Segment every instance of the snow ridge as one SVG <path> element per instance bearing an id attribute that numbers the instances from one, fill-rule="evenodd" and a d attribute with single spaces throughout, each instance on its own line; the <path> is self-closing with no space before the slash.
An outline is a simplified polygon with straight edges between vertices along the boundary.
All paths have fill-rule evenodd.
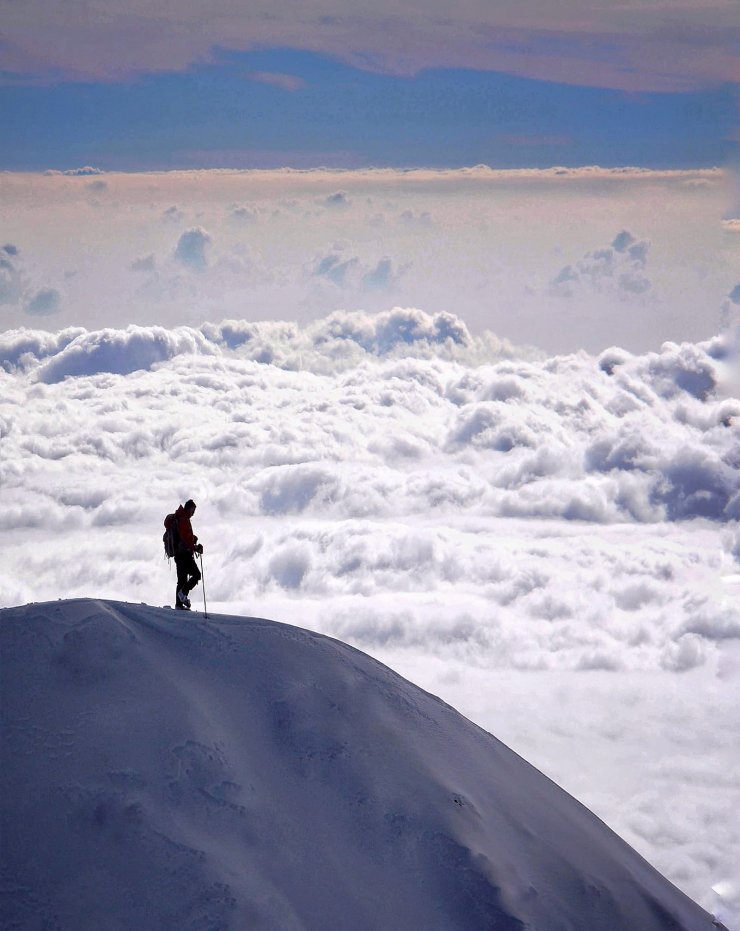
<path id="1" fill-rule="evenodd" d="M 265 620 L 227 616 L 182 618 L 169 609 L 82 598 L 1 610 L 3 759 L 1 777 L 3 927 L 183 929 L 453 929 L 635 931 L 711 931 L 713 919 L 654 870 L 598 819 L 512 751 L 449 707 L 358 650 L 319 634 Z"/>

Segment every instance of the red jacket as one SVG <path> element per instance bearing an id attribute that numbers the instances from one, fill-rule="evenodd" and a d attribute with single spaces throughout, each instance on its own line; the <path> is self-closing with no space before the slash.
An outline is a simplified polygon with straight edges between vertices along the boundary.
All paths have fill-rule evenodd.
<path id="1" fill-rule="evenodd" d="M 193 554 L 198 537 L 194 535 L 190 519 L 185 512 L 184 506 L 180 505 L 175 513 L 177 533 L 179 542 L 178 549 L 182 552 L 189 552 Z"/>

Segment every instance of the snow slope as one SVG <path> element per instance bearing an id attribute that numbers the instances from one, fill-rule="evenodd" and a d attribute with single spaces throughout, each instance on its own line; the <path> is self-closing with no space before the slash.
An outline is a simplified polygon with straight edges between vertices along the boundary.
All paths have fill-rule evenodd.
<path id="1" fill-rule="evenodd" d="M 711 931 L 712 918 L 661 876 L 596 817 L 514 753 L 446 705 L 361 652 L 325 636 L 271 621 L 225 616 L 183 616 L 168 609 L 84 599 L 0 610 L 2 646 L 2 928 L 116 929 L 280 929 L 459 929 L 617 931 Z"/>

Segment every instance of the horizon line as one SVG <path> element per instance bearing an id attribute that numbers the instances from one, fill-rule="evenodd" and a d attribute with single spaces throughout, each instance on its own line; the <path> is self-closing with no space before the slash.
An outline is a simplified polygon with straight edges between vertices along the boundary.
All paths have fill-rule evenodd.
<path id="1" fill-rule="evenodd" d="M 350 167 L 317 166 L 308 168 L 298 168 L 287 165 L 272 168 L 256 167 L 209 167 L 142 169 L 105 169 L 87 165 L 75 168 L 62 169 L 52 168 L 34 170 L 14 169 L 0 169 L 0 176 L 18 176 L 91 179 L 102 175 L 115 176 L 205 174 L 240 175 L 363 175 L 425 175 L 437 177 L 449 176 L 519 178 L 527 176 L 555 178 L 560 177 L 598 177 L 637 178 L 649 176 L 678 177 L 690 175 L 694 176 L 717 177 L 733 169 L 730 165 L 699 166 L 684 168 L 659 168 L 635 165 L 608 166 L 587 164 L 573 166 L 557 165 L 545 167 L 498 168 L 482 163 L 476 165 L 444 168 L 419 165 L 411 167 L 378 166 Z"/>

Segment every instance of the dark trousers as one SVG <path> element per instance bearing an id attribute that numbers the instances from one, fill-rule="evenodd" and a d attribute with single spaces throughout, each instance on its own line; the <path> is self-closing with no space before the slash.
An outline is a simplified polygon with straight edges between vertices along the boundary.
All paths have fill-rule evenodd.
<path id="1" fill-rule="evenodd" d="M 176 554 L 175 559 L 177 574 L 177 589 L 182 591 L 186 595 L 197 585 L 201 578 L 201 573 L 198 567 L 193 553 L 186 552 Z"/>

